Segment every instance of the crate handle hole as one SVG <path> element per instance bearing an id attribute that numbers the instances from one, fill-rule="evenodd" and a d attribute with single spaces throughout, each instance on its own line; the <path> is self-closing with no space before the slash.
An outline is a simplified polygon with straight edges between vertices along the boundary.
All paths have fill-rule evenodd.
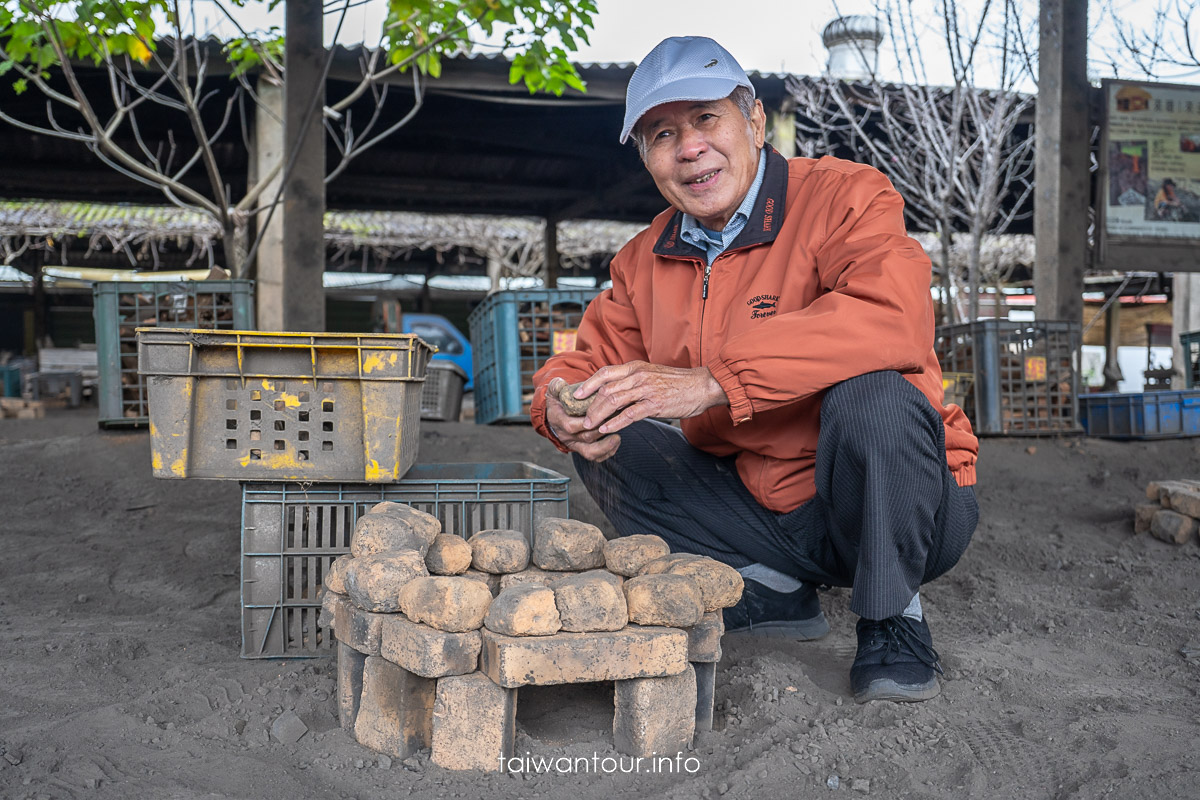
<path id="1" fill-rule="evenodd" d="M 298 421 L 303 422 L 309 422 L 309 411 L 299 411 L 298 414 Z"/>
<path id="2" fill-rule="evenodd" d="M 284 451 L 286 448 L 286 442 L 283 440 L 274 440 L 274 449 L 277 451 Z"/>
<path id="3" fill-rule="evenodd" d="M 322 451 L 333 451 L 333 441 L 322 441 Z"/>
<path id="4" fill-rule="evenodd" d="M 321 389 L 324 392 L 331 393 L 334 389 L 332 382 L 323 382 Z"/>
<path id="5" fill-rule="evenodd" d="M 261 391 L 257 390 L 251 390 L 251 399 L 255 401 L 261 400 Z"/>
<path id="6" fill-rule="evenodd" d="M 309 461 L 309 451 L 305 450 L 299 450 L 298 453 L 298 461 Z"/>
<path id="7" fill-rule="evenodd" d="M 250 431 L 250 441 L 261 441 L 261 431 L 255 430 Z"/>
<path id="8" fill-rule="evenodd" d="M 303 442 L 309 440 L 309 431 L 298 431 L 298 439 Z"/>
<path id="9" fill-rule="evenodd" d="M 255 449 L 250 449 L 250 460 L 261 460 L 261 450 Z"/>
<path id="10" fill-rule="evenodd" d="M 257 410 L 252 410 L 250 413 L 250 421 L 256 421 L 261 420 L 261 411 Z"/>
<path id="11" fill-rule="evenodd" d="M 237 399 L 227 399 L 226 404 L 226 410 L 237 410 Z"/>
<path id="12" fill-rule="evenodd" d="M 334 405 L 332 400 L 325 400 L 322 404 L 322 410 L 327 413 L 332 412 L 333 410 L 333 405 Z"/>
<path id="13" fill-rule="evenodd" d="M 226 382 L 226 390 L 234 390 L 238 389 L 238 381 L 235 379 L 227 379 Z"/>
<path id="14" fill-rule="evenodd" d="M 238 445 L 237 440 L 235 439 L 227 439 L 226 444 L 226 448 L 229 450 L 236 450 Z"/>
<path id="15" fill-rule="evenodd" d="M 274 429 L 277 431 L 285 431 L 285 422 L 282 420 L 276 420 L 274 423 Z"/>
<path id="16" fill-rule="evenodd" d="M 282 400 L 276 400 L 274 403 L 274 410 L 281 412 L 286 410 L 286 402 Z"/>
<path id="17" fill-rule="evenodd" d="M 298 394 L 298 398 L 300 402 L 305 403 L 309 402 L 310 398 L 310 394 L 306 391 L 303 391 Z"/>
<path id="18" fill-rule="evenodd" d="M 322 425 L 323 431 L 329 432 L 333 432 L 333 423 L 330 421 L 325 421 Z"/>
<path id="19" fill-rule="evenodd" d="M 237 430 L 237 419 L 226 419 L 226 426 L 227 430 Z"/>

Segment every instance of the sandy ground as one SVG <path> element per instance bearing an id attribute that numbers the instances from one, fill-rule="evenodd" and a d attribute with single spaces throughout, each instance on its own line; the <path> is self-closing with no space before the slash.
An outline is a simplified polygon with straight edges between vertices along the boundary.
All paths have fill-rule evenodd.
<path id="1" fill-rule="evenodd" d="M 0 543 L 0 796 L 7 798 L 468 798 L 565 797 L 592 800 L 634 795 L 653 798 L 870 796 L 892 798 L 1179 798 L 1200 796 L 1196 760 L 1200 658 L 1188 661 L 1180 648 L 1200 642 L 1200 547 L 1176 547 L 1132 533 L 1132 508 L 1150 479 L 1200 476 L 1200 453 L 1195 442 L 1123 443 L 1089 439 L 985 440 L 980 463 L 981 524 L 963 562 L 922 594 L 946 671 L 941 697 L 921 705 L 853 704 L 847 674 L 855 644 L 846 591 L 833 590 L 822 597 L 834 631 L 820 643 L 799 643 L 728 636 L 717 676 L 717 730 L 697 737 L 690 773 L 603 774 L 603 757 L 616 755 L 611 743 L 611 686 L 526 689 L 520 693 L 518 753 L 552 758 L 567 755 L 598 764 L 601 773 L 493 774 L 447 772 L 429 764 L 427 754 L 394 763 L 360 746 L 336 726 L 333 659 L 255 661 L 239 659 L 239 488 L 235 483 L 151 479 L 147 433 L 98 431 L 93 408 L 31 421 L 0 420 Z M 424 423 L 421 461 L 529 460 L 573 476 L 569 461 L 524 426 L 479 428 L 468 423 Z M 294 745 L 272 739 L 271 722 L 293 709 L 309 729 Z M 572 487 L 572 515 L 607 526 L 576 482 Z"/>

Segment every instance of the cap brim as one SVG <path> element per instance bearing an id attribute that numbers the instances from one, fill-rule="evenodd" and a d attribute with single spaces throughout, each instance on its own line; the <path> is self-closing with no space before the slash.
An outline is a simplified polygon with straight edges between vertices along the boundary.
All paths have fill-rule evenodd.
<path id="1" fill-rule="evenodd" d="M 694 77 L 675 81 L 659 88 L 645 97 L 638 108 L 632 113 L 627 112 L 619 142 L 623 144 L 627 141 L 632 130 L 643 116 L 654 107 L 671 102 L 686 101 L 704 102 L 728 97 L 742 83 L 733 79 L 710 77 Z M 748 87 L 753 91 L 752 85 Z"/>

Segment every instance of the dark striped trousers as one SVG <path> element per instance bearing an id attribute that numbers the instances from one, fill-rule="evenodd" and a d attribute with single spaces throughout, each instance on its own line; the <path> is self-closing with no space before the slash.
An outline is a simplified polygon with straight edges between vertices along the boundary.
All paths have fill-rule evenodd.
<path id="1" fill-rule="evenodd" d="M 853 587 L 851 610 L 860 616 L 878 620 L 900 614 L 921 585 L 947 572 L 964 553 L 978 521 L 978 504 L 972 487 L 958 487 L 946 464 L 943 422 L 926 397 L 895 371 L 869 373 L 830 387 L 823 398 L 815 469 L 816 497 L 792 511 L 780 514 L 762 507 L 742 484 L 732 457 L 717 458 L 690 446 L 678 429 L 655 421 L 637 422 L 621 432 L 622 442 L 615 456 L 598 464 L 573 456 L 578 475 L 620 535 L 651 533 L 663 537 L 674 551 L 708 555 L 739 569 L 757 562 L 808 583 Z"/>

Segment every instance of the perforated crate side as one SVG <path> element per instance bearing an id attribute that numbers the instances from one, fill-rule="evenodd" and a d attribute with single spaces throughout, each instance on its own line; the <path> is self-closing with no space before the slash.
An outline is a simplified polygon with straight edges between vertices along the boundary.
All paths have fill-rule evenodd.
<path id="1" fill-rule="evenodd" d="M 1078 410 L 1080 326 L 1074 322 L 1036 320 L 1028 323 L 1003 320 L 983 320 L 937 328 L 935 346 L 943 371 L 973 374 L 973 400 L 965 409 L 977 434 L 1037 435 L 1081 432 Z"/>
<path id="2" fill-rule="evenodd" d="M 569 516 L 568 477 L 523 461 L 493 464 L 416 464 L 399 484 L 338 484 L 244 483 L 242 507 L 242 658 L 315 656 L 331 652 L 334 644 L 331 634 L 317 624 L 320 587 L 334 558 L 349 552 L 352 532 L 358 517 L 380 501 L 402 502 L 439 518 L 444 532 L 467 537 L 483 529 L 518 529 L 530 537 L 539 519 Z"/>
<path id="3" fill-rule="evenodd" d="M 555 334 L 568 334 L 578 328 L 587 306 L 601 291 L 596 289 L 544 289 L 492 293 L 471 314 L 469 318 L 474 359 L 476 424 L 528 421 L 529 406 L 533 391 L 532 376 L 555 351 Z"/>
<path id="4" fill-rule="evenodd" d="M 466 379 L 465 373 L 455 364 L 445 361 L 432 360 L 428 366 L 421 394 L 421 419 L 436 421 L 457 421 L 461 415 L 462 400 Z"/>
<path id="5" fill-rule="evenodd" d="M 220 330 L 254 330 L 254 282 L 249 280 L 166 282 L 136 281 L 98 282 L 93 289 L 93 313 L 96 330 L 98 372 L 97 402 L 101 427 L 142 426 L 149 423 L 148 396 L 145 378 L 139 374 L 135 331 L 137 327 L 157 326 Z"/>

